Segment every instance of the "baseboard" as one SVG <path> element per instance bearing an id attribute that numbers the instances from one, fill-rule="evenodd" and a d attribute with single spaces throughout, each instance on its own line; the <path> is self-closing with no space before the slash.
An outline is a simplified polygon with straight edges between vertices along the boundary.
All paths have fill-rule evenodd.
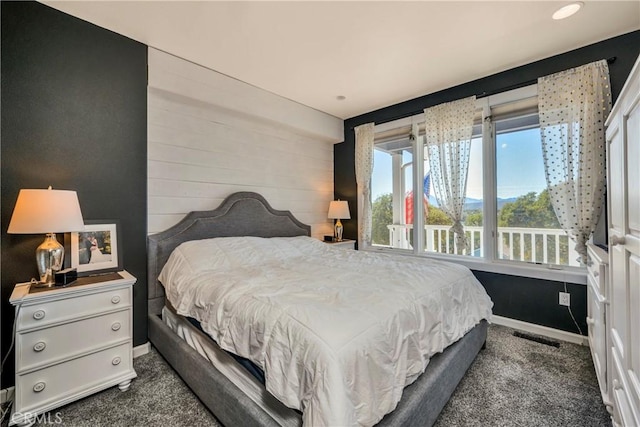
<path id="1" fill-rule="evenodd" d="M 492 318 L 492 323 L 499 325 L 505 326 L 554 339 L 560 340 L 585 346 L 588 346 L 588 337 L 581 335 L 560 330 L 505 317 L 493 315 Z"/>
<path id="2" fill-rule="evenodd" d="M 14 386 L 12 386 L 6 389 L 2 389 L 0 392 L 0 404 L 4 404 L 9 401 L 13 400 L 14 392 Z"/>
<path id="3" fill-rule="evenodd" d="M 133 357 L 134 359 L 141 356 L 146 354 L 149 353 L 150 349 L 150 344 L 151 343 L 147 342 L 144 344 L 140 345 L 133 348 Z"/>

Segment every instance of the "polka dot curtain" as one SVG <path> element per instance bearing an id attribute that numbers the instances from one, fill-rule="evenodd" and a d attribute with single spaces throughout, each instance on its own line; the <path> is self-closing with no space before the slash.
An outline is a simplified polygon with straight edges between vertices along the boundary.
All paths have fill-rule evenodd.
<path id="1" fill-rule="evenodd" d="M 611 95 L 608 66 L 606 60 L 596 62 L 538 79 L 538 96 L 540 127 L 545 174 L 553 208 L 562 227 L 576 244 L 575 249 L 580 255 L 580 261 L 586 264 L 586 243 L 596 227 L 605 198 L 606 177 L 605 172 L 605 121 L 611 109 Z"/>
<path id="2" fill-rule="evenodd" d="M 373 159 L 374 133 L 374 123 L 369 123 L 358 126 L 354 129 L 356 138 L 355 149 L 355 169 L 359 203 L 357 204 L 363 208 L 359 213 L 358 232 L 359 247 L 363 248 L 371 244 L 372 212 L 372 208 L 370 192 L 371 186 L 371 179 L 374 163 Z"/>
<path id="3" fill-rule="evenodd" d="M 424 110 L 426 123 L 426 147 L 428 151 L 430 170 L 434 193 L 440 207 L 454 223 L 450 230 L 455 234 L 455 243 L 456 253 L 463 254 L 470 254 L 469 243 L 464 231 L 464 227 L 462 223 L 464 205 L 465 201 L 474 115 L 476 107 L 476 97 L 467 98 L 438 105 Z"/>

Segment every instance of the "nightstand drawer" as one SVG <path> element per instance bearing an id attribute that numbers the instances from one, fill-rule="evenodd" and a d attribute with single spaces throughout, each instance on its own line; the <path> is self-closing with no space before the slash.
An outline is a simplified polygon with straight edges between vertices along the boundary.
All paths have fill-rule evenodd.
<path id="1" fill-rule="evenodd" d="M 602 395 L 607 394 L 607 351 L 606 328 L 605 307 L 602 296 L 598 294 L 598 286 L 593 283 L 589 276 L 587 290 L 587 308 L 588 318 L 587 316 L 589 346 L 591 350 L 594 366 Z"/>
<path id="2" fill-rule="evenodd" d="M 131 344 L 125 344 L 62 363 L 24 375 L 16 375 L 16 404 L 22 414 L 87 392 L 93 392 L 114 385 L 127 377 L 132 378 L 136 376 L 132 368 Z"/>
<path id="3" fill-rule="evenodd" d="M 606 291 L 605 283 L 606 283 L 605 271 L 606 271 L 603 265 L 589 257 L 591 264 L 587 267 L 588 271 L 588 277 L 592 279 L 597 287 L 600 294 L 605 295 Z"/>
<path id="4" fill-rule="evenodd" d="M 116 342 L 131 338 L 130 309 L 125 310 L 85 319 L 77 322 L 67 323 L 44 329 L 40 329 L 25 333 L 16 333 L 16 347 L 17 351 L 16 366 L 18 373 L 22 371 L 73 357 L 92 350 L 110 345 Z"/>
<path id="5" fill-rule="evenodd" d="M 55 300 L 27 305 L 22 306 L 18 317 L 17 330 L 20 331 L 25 329 L 34 328 L 80 317 L 131 305 L 130 287 L 127 287 L 79 296 L 71 296 Z"/>
<path id="6" fill-rule="evenodd" d="M 600 263 L 597 257 L 589 250 L 588 253 L 587 270 L 588 274 L 592 275 L 593 277 L 597 277 L 600 273 Z"/>
<path id="7" fill-rule="evenodd" d="M 607 254 L 601 248 L 588 244 L 588 251 L 587 271 L 588 275 L 597 287 L 599 294 L 606 298 L 609 297 L 607 289 L 607 276 L 606 263 L 605 259 Z"/>

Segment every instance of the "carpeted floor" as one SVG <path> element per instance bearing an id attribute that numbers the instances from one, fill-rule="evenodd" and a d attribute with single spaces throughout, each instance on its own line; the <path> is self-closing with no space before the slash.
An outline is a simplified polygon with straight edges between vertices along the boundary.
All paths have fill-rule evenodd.
<path id="1" fill-rule="evenodd" d="M 487 348 L 481 352 L 438 419 L 436 427 L 471 426 L 570 426 L 583 427 L 612 425 L 601 399 L 588 347 L 561 342 L 558 348 L 512 336 L 514 329 L 493 325 L 489 329 Z M 137 376 L 129 391 L 122 393 L 115 387 L 61 408 L 48 415 L 48 423 L 42 422 L 36 425 L 50 425 L 59 419 L 64 426 L 216 426 L 220 425 L 173 371 L 153 348 L 150 353 L 134 360 Z"/>
<path id="2" fill-rule="evenodd" d="M 513 329 L 491 324 L 486 349 L 481 352 L 459 385 L 436 423 L 437 427 L 462 426 L 573 426 L 580 427 L 611 426 L 611 421 L 602 401 L 589 347 L 562 342 L 558 348 L 513 336 Z"/>

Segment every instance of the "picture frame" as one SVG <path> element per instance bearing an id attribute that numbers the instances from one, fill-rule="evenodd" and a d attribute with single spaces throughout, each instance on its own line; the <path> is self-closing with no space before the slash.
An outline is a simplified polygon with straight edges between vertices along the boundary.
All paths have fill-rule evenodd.
<path id="1" fill-rule="evenodd" d="M 72 232 L 70 236 L 71 240 L 71 267 L 77 269 L 78 275 L 87 275 L 104 273 L 122 270 L 122 252 L 118 233 L 119 225 L 118 221 L 112 220 L 85 220 L 85 230 L 80 232 Z"/>

